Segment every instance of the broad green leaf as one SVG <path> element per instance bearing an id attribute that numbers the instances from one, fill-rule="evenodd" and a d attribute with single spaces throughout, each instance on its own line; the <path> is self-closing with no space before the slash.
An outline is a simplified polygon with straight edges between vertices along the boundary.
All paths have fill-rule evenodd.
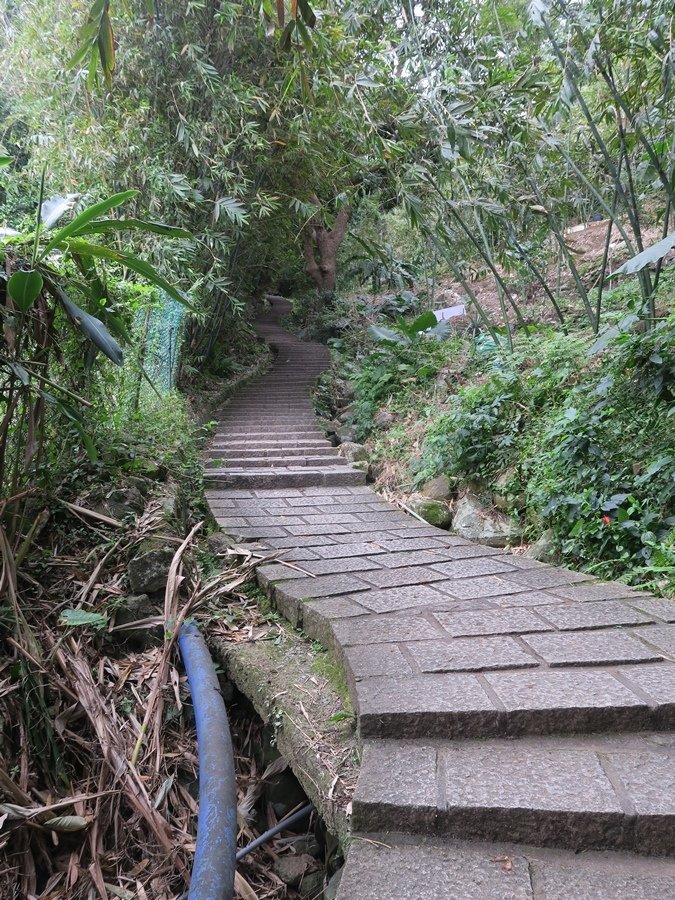
<path id="1" fill-rule="evenodd" d="M 73 237 L 69 242 L 70 251 L 85 257 L 91 257 L 107 259 L 116 262 L 129 268 L 163 290 L 179 303 L 192 310 L 192 306 L 181 293 L 157 273 L 155 269 L 148 263 L 124 251 L 115 250 L 85 241 L 80 238 Z"/>
<path id="2" fill-rule="evenodd" d="M 12 163 L 13 159 L 12 157 L 6 156 L 0 156 L 0 168 L 2 168 L 8 166 Z"/>
<path id="3" fill-rule="evenodd" d="M 59 290 L 59 299 L 70 317 L 82 330 L 88 339 L 112 361 L 118 366 L 122 366 L 124 361 L 123 353 L 119 345 L 110 334 L 103 323 L 97 318 L 82 310 L 68 298 L 63 292 Z"/>
<path id="4" fill-rule="evenodd" d="M 85 225 L 76 232 L 77 236 L 92 234 L 102 234 L 127 230 L 136 230 L 160 234 L 168 237 L 188 239 L 192 237 L 191 232 L 181 228 L 154 221 L 148 221 L 135 218 L 126 218 L 124 219 L 107 219 L 95 220 Z"/>
<path id="5" fill-rule="evenodd" d="M 81 609 L 74 609 L 72 608 L 63 610 L 60 615 L 59 620 L 61 623 L 69 627 L 86 626 L 92 626 L 98 629 L 106 627 L 108 623 L 108 617 L 102 614 L 88 611 Z"/>
<path id="6" fill-rule="evenodd" d="M 437 320 L 435 314 L 431 311 L 427 311 L 415 319 L 407 328 L 408 332 L 412 334 L 417 334 L 434 328 L 437 324 Z"/>
<path id="7" fill-rule="evenodd" d="M 662 240 L 652 245 L 629 260 L 608 277 L 612 278 L 622 274 L 629 275 L 640 271 L 650 264 L 658 262 L 661 259 L 675 246 L 675 232 L 673 232 Z"/>
<path id="8" fill-rule="evenodd" d="M 138 194 L 137 190 L 131 190 L 116 194 L 109 198 L 93 205 L 84 210 L 71 222 L 57 232 L 43 249 L 39 258 L 43 259 L 54 249 L 58 247 L 70 237 L 78 233 L 86 225 L 97 218 L 110 209 L 117 207 Z"/>
<path id="9" fill-rule="evenodd" d="M 9 293 L 17 307 L 23 312 L 28 311 L 35 301 L 43 287 L 43 280 L 42 276 L 38 271 L 17 271 L 10 278 L 7 285 Z"/>

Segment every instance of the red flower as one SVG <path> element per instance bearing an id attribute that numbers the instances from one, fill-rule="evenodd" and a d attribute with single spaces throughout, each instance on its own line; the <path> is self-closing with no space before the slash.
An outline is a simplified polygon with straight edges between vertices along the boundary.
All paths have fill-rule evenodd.
<path id="1" fill-rule="evenodd" d="M 609 525 L 611 524 L 611 519 L 608 515 L 604 515 L 602 518 L 604 524 Z"/>

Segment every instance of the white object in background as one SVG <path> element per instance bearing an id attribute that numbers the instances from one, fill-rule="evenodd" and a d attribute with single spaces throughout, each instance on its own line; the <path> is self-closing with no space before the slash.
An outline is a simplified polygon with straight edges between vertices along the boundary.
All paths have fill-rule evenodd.
<path id="1" fill-rule="evenodd" d="M 465 315 L 465 306 L 461 304 L 454 306 L 434 311 L 437 321 L 443 321 L 455 317 Z"/>

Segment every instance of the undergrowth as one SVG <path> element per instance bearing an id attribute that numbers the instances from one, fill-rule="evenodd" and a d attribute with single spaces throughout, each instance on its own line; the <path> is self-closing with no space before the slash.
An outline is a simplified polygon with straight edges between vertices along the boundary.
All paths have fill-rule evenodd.
<path id="1" fill-rule="evenodd" d="M 486 336 L 457 337 L 441 342 L 422 339 L 412 346 L 363 341 L 364 321 L 360 338 L 346 336 L 332 341 L 335 364 L 318 388 L 317 401 L 322 414 L 353 426 L 355 439 L 368 442 L 370 459 L 380 477 L 391 487 L 391 472 L 395 470 L 398 488 L 412 491 L 434 476 L 447 474 L 458 493 L 470 486 L 490 502 L 497 492 L 507 513 L 520 522 L 526 540 L 533 541 L 550 528 L 561 561 L 605 578 L 616 578 L 663 593 L 675 591 L 675 315 L 670 313 L 648 329 L 627 320 L 595 344 L 587 331 L 565 331 L 541 326 L 516 335 L 512 354 Z M 392 415 L 385 426 L 377 426 L 375 416 L 385 408 Z M 672 279 L 666 277 L 660 297 L 668 302 L 672 290 Z M 620 305 L 625 311 L 630 297 L 627 286 L 620 286 Z M 339 409 L 335 399 L 346 394 L 351 399 Z M 610 292 L 606 309 L 614 308 Z M 609 315 L 608 325 L 619 320 Z"/>

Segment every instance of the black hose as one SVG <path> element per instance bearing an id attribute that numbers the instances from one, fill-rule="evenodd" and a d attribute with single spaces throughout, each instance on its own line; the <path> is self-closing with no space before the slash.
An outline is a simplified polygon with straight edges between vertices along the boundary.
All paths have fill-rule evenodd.
<path id="1" fill-rule="evenodd" d="M 236 816 L 237 800 L 233 750 L 227 715 L 210 652 L 197 626 L 191 623 L 183 626 L 177 639 L 192 695 L 197 734 L 199 773 L 199 813 L 195 855 L 188 898 L 192 900 L 232 900 L 234 891 L 237 821 Z"/>
<path id="2" fill-rule="evenodd" d="M 245 847 L 237 851 L 236 856 L 236 861 L 238 862 L 247 855 L 258 847 L 265 843 L 281 831 L 303 819 L 314 810 L 313 804 L 309 803 L 296 812 L 288 816 L 279 822 L 273 827 L 265 832 Z"/>

